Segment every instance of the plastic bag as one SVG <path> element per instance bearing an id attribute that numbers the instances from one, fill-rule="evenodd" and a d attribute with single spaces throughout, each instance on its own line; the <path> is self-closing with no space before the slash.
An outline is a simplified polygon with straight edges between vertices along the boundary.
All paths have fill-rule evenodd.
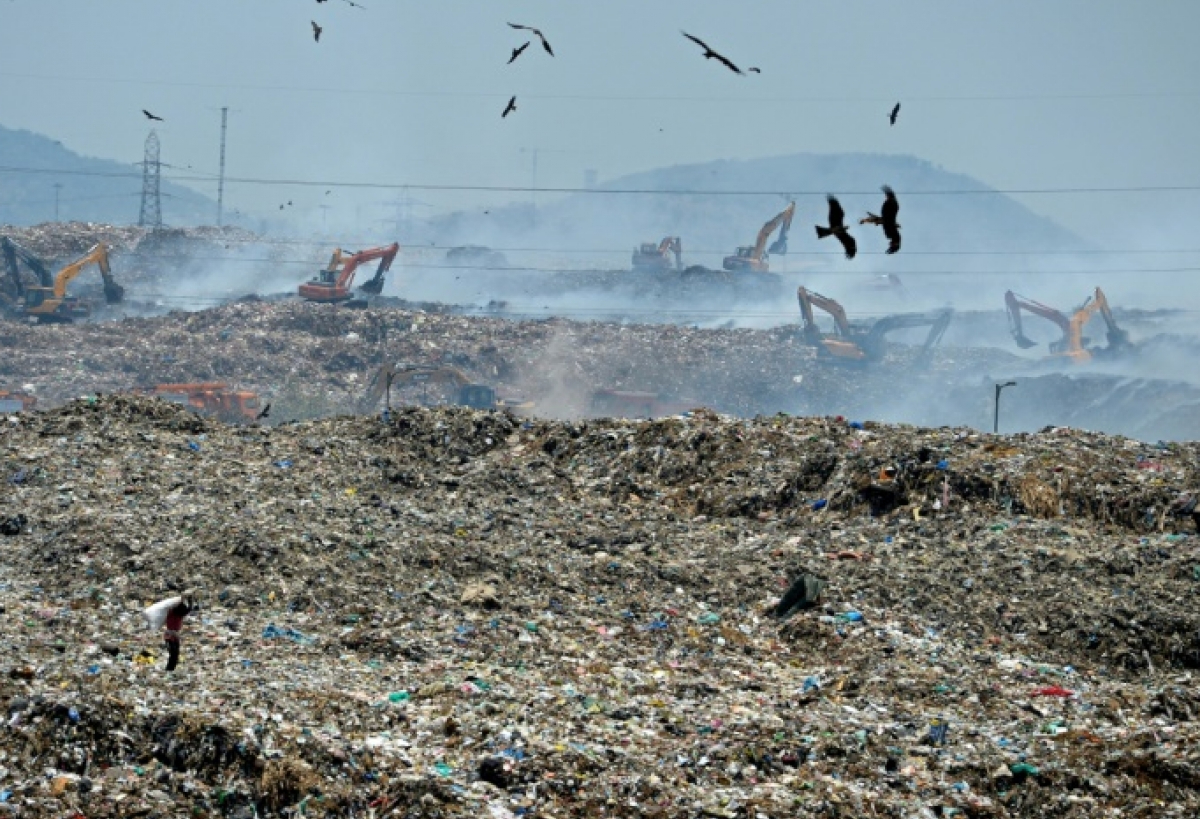
<path id="1" fill-rule="evenodd" d="M 182 596 L 176 596 L 158 602 L 150 606 L 143 610 L 142 614 L 146 621 L 149 629 L 154 630 L 162 628 L 165 623 L 169 610 L 182 602 Z"/>

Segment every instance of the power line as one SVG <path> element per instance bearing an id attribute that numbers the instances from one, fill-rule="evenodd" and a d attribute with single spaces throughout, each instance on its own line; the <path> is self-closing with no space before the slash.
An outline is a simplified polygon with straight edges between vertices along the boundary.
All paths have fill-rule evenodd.
<path id="1" fill-rule="evenodd" d="M 1190 249 L 1128 249 L 1044 250 L 945 250 L 933 251 L 905 250 L 903 256 L 943 255 L 947 256 L 974 255 L 992 256 L 1097 255 L 1199 254 L 1200 248 Z M 531 252 L 561 254 L 629 254 L 632 248 L 624 246 L 608 248 L 503 247 L 487 247 L 489 252 L 512 253 Z M 276 246 L 310 246 L 323 243 L 313 239 L 259 238 L 232 237 L 212 240 L 230 244 L 254 244 Z M 845 254 L 842 250 L 826 251 L 806 251 L 789 249 L 787 256 L 825 256 L 842 258 Z M 401 247 L 405 251 L 432 250 L 453 250 L 464 245 L 421 244 Z M 379 239 L 344 239 L 338 240 L 343 247 L 368 247 L 378 243 Z M 688 249 L 686 253 L 700 255 L 729 255 L 729 248 L 721 249 Z M 869 251 L 859 250 L 857 255 L 894 255 L 881 251 Z"/>
<path id="2" fill-rule="evenodd" d="M 698 190 L 676 189 L 555 187 L 504 186 L 363 182 L 244 177 L 227 177 L 226 182 L 256 185 L 395 190 L 411 189 L 433 191 L 511 193 L 539 193 L 625 195 L 731 196 L 755 196 L 826 197 L 828 190 Z M 1039 195 L 1053 194 L 1200 192 L 1200 185 L 1145 185 L 1136 186 L 1017 188 L 1001 189 L 953 189 L 905 190 L 903 196 Z M 137 178 L 137 172 L 65 170 L 11 166 L 0 166 L 0 173 L 49 174 L 114 178 Z M 177 182 L 211 181 L 211 175 L 164 177 Z M 878 196 L 878 189 L 859 191 L 838 191 L 843 196 L 860 195 Z"/>
<path id="3" fill-rule="evenodd" d="M 1200 267 L 1173 267 L 1169 268 L 1128 268 L 1101 270 L 1094 269 L 1074 270 L 1001 270 L 979 271 L 947 270 L 941 271 L 923 270 L 900 270 L 892 272 L 900 276 L 950 276 L 962 278 L 973 276 L 1027 276 L 1088 275 L 1092 276 L 1181 273 L 1200 273 Z M 656 277 L 652 274 L 580 268 L 565 270 L 559 267 L 426 264 L 401 261 L 404 271 L 447 271 L 460 270 L 505 273 L 536 273 L 575 274 L 627 272 L 630 282 L 640 284 L 653 283 Z M 314 259 L 281 259 L 269 257 L 190 256 L 184 257 L 188 261 L 212 261 L 225 263 L 289 265 L 308 266 L 314 263 Z M 144 259 L 179 261 L 181 257 L 163 254 L 141 254 L 136 252 L 131 255 Z M 748 280 L 753 274 L 717 270 L 713 272 L 732 280 Z M 866 271 L 856 272 L 836 271 L 836 275 L 855 276 L 871 276 L 882 275 L 887 271 Z M 782 275 L 797 276 L 804 275 L 801 271 Z"/>
<path id="4" fill-rule="evenodd" d="M 896 97 L 913 102 L 985 102 L 1141 99 L 1175 99 L 1200 97 L 1200 91 L 1147 91 L 1122 93 L 1026 94 L 928 95 L 898 93 L 892 96 L 839 96 L 829 95 L 753 97 L 741 96 L 572 94 L 523 94 L 528 99 L 571 101 L 691 102 L 796 103 L 833 102 L 838 103 L 857 102 L 868 103 L 893 102 Z M 409 90 L 237 83 L 229 84 L 138 79 L 107 77 L 36 74 L 24 72 L 0 72 L 0 76 L 13 78 L 169 87 L 273 91 L 286 91 L 407 97 L 500 99 L 507 94 L 474 91 L 434 90 L 415 91 Z"/>

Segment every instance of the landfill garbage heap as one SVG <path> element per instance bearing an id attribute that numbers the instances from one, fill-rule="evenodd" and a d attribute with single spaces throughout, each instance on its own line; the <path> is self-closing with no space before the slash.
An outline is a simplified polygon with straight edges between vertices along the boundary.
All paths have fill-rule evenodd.
<path id="1" fill-rule="evenodd" d="M 100 396 L 41 413 L 0 418 L 0 587 L 4 740 L 0 747 L 0 810 L 18 816 L 907 817 L 1196 816 L 1200 807 L 1198 555 L 1196 529 L 1200 444 L 1155 445 L 1066 429 L 1012 437 L 782 416 L 739 421 L 705 412 L 661 421 L 544 422 L 458 408 L 396 410 L 391 418 L 348 417 L 270 427 L 229 427 L 145 396 Z M 180 669 L 167 674 L 161 635 L 145 630 L 140 610 L 188 587 L 200 606 L 184 621 Z M 774 616 L 779 597 L 798 580 L 812 600 L 784 619 Z"/>

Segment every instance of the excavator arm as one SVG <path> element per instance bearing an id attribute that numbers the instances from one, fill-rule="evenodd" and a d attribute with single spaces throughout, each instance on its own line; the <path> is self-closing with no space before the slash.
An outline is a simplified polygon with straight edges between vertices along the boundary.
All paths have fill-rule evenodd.
<path id="1" fill-rule="evenodd" d="M 471 384 L 469 378 L 457 368 L 447 366 L 442 367 L 412 364 L 397 364 L 385 363 L 374 374 L 363 397 L 363 407 L 366 412 L 374 409 L 390 388 L 399 389 L 418 384 L 432 384 L 447 385 L 459 390 Z"/>
<path id="2" fill-rule="evenodd" d="M 45 288 L 51 288 L 53 284 L 53 277 L 43 261 L 18 244 L 7 237 L 0 237 L 0 254 L 4 256 L 5 266 L 12 284 L 14 295 L 17 299 L 23 299 L 26 287 L 23 281 L 18 263 L 22 263 L 36 276 L 38 285 Z"/>
<path id="3" fill-rule="evenodd" d="M 795 203 L 793 202 L 775 219 L 780 221 L 780 236 L 770 247 L 768 252 L 772 254 L 786 255 L 787 251 L 787 240 L 795 209 Z M 767 236 L 775 229 L 773 226 Z M 760 245 L 763 242 L 760 236 Z"/>
<path id="4" fill-rule="evenodd" d="M 914 313 L 886 316 L 876 321 L 862 341 L 862 346 L 869 359 L 874 360 L 882 359 L 886 350 L 886 336 L 893 331 L 910 328 L 929 326 L 930 330 L 918 354 L 918 360 L 924 360 L 928 358 L 934 346 L 940 342 L 953 318 L 954 313 L 952 309 L 947 308 L 934 313 Z"/>
<path id="5" fill-rule="evenodd" d="M 1077 358 L 1090 357 L 1090 353 L 1086 350 L 1083 332 L 1088 321 L 1099 311 L 1105 322 L 1107 331 L 1106 338 L 1109 352 L 1130 346 L 1128 335 L 1117 324 L 1105 295 L 1101 289 L 1097 286 L 1092 297 L 1087 300 L 1081 308 L 1074 313 L 1070 320 L 1069 325 L 1067 354 Z"/>
<path id="6" fill-rule="evenodd" d="M 1070 348 L 1071 321 L 1060 311 L 1032 300 L 1019 296 L 1010 290 L 1005 293 L 1005 299 L 1011 334 L 1019 347 L 1026 349 L 1036 346 L 1037 342 L 1033 341 L 1024 335 L 1021 320 L 1021 310 L 1025 310 L 1034 315 L 1047 319 L 1059 327 L 1063 335 L 1061 340 L 1050 344 L 1051 352 L 1059 352 Z"/>
<path id="7" fill-rule="evenodd" d="M 117 284 L 112 276 L 107 247 L 102 243 L 94 246 L 81 258 L 64 267 L 55 277 L 53 285 L 53 297 L 60 300 L 65 298 L 67 285 L 83 271 L 88 265 L 93 263 L 97 264 L 103 278 L 106 301 L 110 304 L 118 303 L 123 299 L 124 289 Z"/>

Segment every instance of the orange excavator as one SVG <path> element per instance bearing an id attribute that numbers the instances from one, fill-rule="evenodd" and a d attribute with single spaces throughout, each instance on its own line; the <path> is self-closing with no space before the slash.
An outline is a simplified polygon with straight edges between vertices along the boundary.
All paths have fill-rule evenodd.
<path id="1" fill-rule="evenodd" d="M 644 243 L 632 253 L 632 268 L 636 271 L 663 271 L 671 269 L 671 254 L 674 254 L 674 270 L 682 270 L 681 251 L 681 239 L 677 237 L 664 237 L 656 247 L 653 243 Z"/>
<path id="2" fill-rule="evenodd" d="M 1062 331 L 1062 338 L 1049 344 L 1051 358 L 1060 357 L 1066 358 L 1075 363 L 1087 363 L 1097 354 L 1109 354 L 1128 349 L 1130 342 L 1127 333 L 1118 327 L 1104 293 L 1098 286 L 1093 293 L 1069 318 L 1061 312 L 1051 307 L 1007 291 L 1005 297 L 1010 330 L 1017 345 L 1023 349 L 1034 347 L 1036 343 L 1024 335 L 1021 322 L 1021 310 L 1051 321 Z M 1107 348 L 1089 348 L 1083 334 L 1084 327 L 1098 311 L 1107 325 Z"/>
<path id="3" fill-rule="evenodd" d="M 795 202 L 791 202 L 783 211 L 764 224 L 759 232 L 754 245 L 738 247 L 735 255 L 726 257 L 722 263 L 725 270 L 735 271 L 769 272 L 768 253 L 785 255 L 787 251 L 787 239 L 795 209 Z M 778 227 L 781 235 L 770 247 L 768 252 L 767 241 Z"/>
<path id="4" fill-rule="evenodd" d="M 225 382 L 198 382 L 190 383 L 159 384 L 146 388 L 134 390 L 140 394 L 157 397 L 167 401 L 185 406 L 202 414 L 212 416 L 227 423 L 243 423 L 257 420 L 260 413 L 260 400 L 257 394 L 251 391 L 231 389 Z"/>
<path id="5" fill-rule="evenodd" d="M 928 326 L 930 330 L 918 355 L 918 361 L 926 360 L 934 347 L 942 338 L 953 317 L 953 310 L 948 308 L 930 313 L 913 313 L 884 316 L 866 328 L 851 325 L 842 306 L 837 301 L 800 286 L 797 292 L 803 323 L 802 333 L 807 344 L 816 348 L 820 357 L 846 363 L 881 361 L 887 349 L 886 335 L 896 330 Z M 834 332 L 829 334 L 822 333 L 814 318 L 813 307 L 823 310 L 831 316 L 834 322 Z"/>
<path id="6" fill-rule="evenodd" d="M 111 272 L 107 247 L 102 243 L 94 246 L 83 256 L 66 266 L 56 274 L 51 284 L 43 283 L 25 288 L 22 315 L 36 318 L 39 323 L 67 323 L 79 318 L 87 318 L 91 313 L 91 305 L 86 301 L 67 295 L 66 286 L 89 265 L 95 262 L 102 276 L 105 297 L 108 304 L 117 304 L 123 300 L 124 290 L 114 279 Z"/>
<path id="7" fill-rule="evenodd" d="M 351 302 L 351 289 L 356 271 L 361 264 L 378 259 L 380 262 L 372 279 L 359 286 L 359 290 L 375 296 L 382 292 L 385 274 L 401 249 L 397 242 L 390 245 L 347 254 L 340 248 L 335 250 L 327 267 L 319 272 L 317 277 L 299 286 L 299 295 L 309 301 L 325 303 Z"/>

